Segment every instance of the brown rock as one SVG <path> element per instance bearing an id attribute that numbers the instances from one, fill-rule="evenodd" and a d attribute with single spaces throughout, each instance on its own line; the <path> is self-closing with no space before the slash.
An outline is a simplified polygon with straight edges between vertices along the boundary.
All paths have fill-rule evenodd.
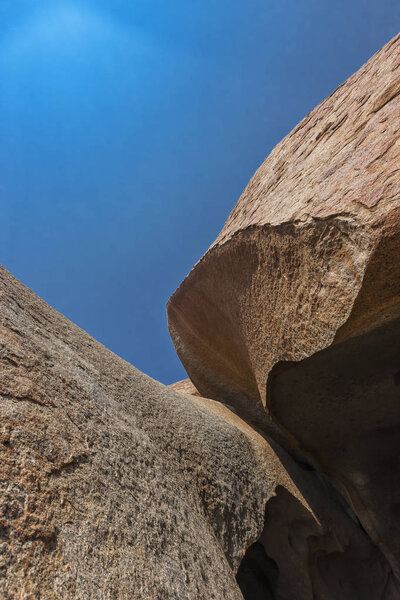
<path id="1" fill-rule="evenodd" d="M 0 269 L 0 576 L 0 599 L 82 600 L 113 599 L 161 600 L 242 599 L 235 575 L 246 551 L 260 536 L 264 526 L 265 507 L 278 486 L 314 520 L 314 516 L 268 443 L 246 423 L 216 401 L 184 396 L 142 374 L 57 313 L 4 270 Z"/>
<path id="2" fill-rule="evenodd" d="M 0 268 L 0 419 L 0 598 L 7 600 L 103 599 L 178 600 L 252 600 L 284 597 L 288 600 L 327 598 L 326 587 L 345 600 L 358 596 L 346 595 L 346 585 L 358 595 L 367 590 L 377 599 L 392 586 L 390 568 L 379 551 L 361 529 L 350 510 L 344 512 L 340 497 L 319 473 L 293 460 L 284 450 L 261 435 L 221 403 L 189 394 L 185 396 L 151 379 L 120 359 L 39 299 L 4 270 Z M 351 576 L 355 570 L 360 576 L 354 585 Z"/>
<path id="3" fill-rule="evenodd" d="M 397 37 L 300 124 L 272 153 L 250 183 L 218 239 L 175 294 L 169 305 L 170 332 L 191 379 L 166 388 L 121 360 L 44 303 L 0 268 L 0 599 L 103 600 L 398 600 L 400 538 L 398 473 L 400 450 L 400 386 L 399 218 L 398 119 L 399 113 L 400 41 Z"/>
<path id="4" fill-rule="evenodd" d="M 170 385 L 171 388 L 181 393 L 186 394 L 197 396 L 201 396 L 200 395 L 198 391 L 190 380 L 191 379 L 185 379 L 174 383 Z"/>
<path id="5" fill-rule="evenodd" d="M 400 489 L 397 482 L 400 451 L 399 354 L 400 302 L 400 36 L 396 37 L 310 114 L 272 151 L 246 188 L 217 239 L 172 297 L 168 305 L 169 327 L 177 351 L 190 378 L 201 395 L 234 405 L 241 415 L 263 430 L 296 459 L 307 463 L 332 484 L 374 545 L 380 549 L 398 581 L 400 574 Z M 370 599 L 400 597 L 389 585 L 384 596 L 369 590 L 344 592 L 339 597 Z M 312 598 L 339 598 L 321 587 Z"/>

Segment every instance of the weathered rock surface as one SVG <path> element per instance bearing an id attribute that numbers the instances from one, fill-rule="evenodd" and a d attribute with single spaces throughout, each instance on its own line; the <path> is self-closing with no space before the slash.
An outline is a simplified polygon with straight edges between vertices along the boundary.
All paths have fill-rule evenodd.
<path id="1" fill-rule="evenodd" d="M 0 595 L 2 599 L 162 600 L 241 599 L 252 600 L 284 597 L 288 600 L 311 597 L 315 590 L 328 590 L 344 600 L 353 600 L 346 585 L 372 600 L 383 597 L 382 590 L 392 585 L 390 567 L 360 527 L 353 513 L 344 511 L 341 497 L 308 465 L 299 463 L 272 441 L 268 441 L 223 404 L 186 393 L 182 395 L 145 376 L 76 327 L 0 268 Z M 347 575 L 354 570 L 361 573 L 362 588 Z M 337 563 L 344 565 L 342 580 L 336 582 Z"/>
<path id="2" fill-rule="evenodd" d="M 184 396 L 142 374 L 57 313 L 1 268 L 0 282 L 0 598 L 6 600 L 56 599 L 219 600 L 242 598 L 235 576 L 245 553 L 263 532 L 266 506 L 278 488 L 314 522 L 315 517 L 268 442 L 224 406 L 212 400 Z"/>
<path id="3" fill-rule="evenodd" d="M 400 487 L 397 483 L 400 465 L 400 177 L 398 136 L 400 125 L 400 40 L 398 36 L 308 116 L 268 157 L 248 186 L 215 243 L 182 284 L 169 303 L 169 323 L 174 342 L 190 378 L 168 388 L 142 374 L 57 313 L 0 267 L 0 599 L 26 600 L 398 600 L 400 596 Z"/>
<path id="4" fill-rule="evenodd" d="M 183 395 L 147 377 L 100 345 L 29 291 L 4 270 L 0 268 L 0 486 L 0 597 L 6 599 L 58 599 L 217 600 L 285 598 L 291 600 L 311 597 L 316 589 L 329 598 L 377 600 L 392 583 L 388 563 L 359 525 L 352 511 L 343 511 L 343 500 L 320 475 L 307 464 L 298 464 L 281 447 L 267 440 L 221 403 L 188 394 Z M 359 571 L 361 582 L 353 583 L 349 573 Z M 342 580 L 336 581 L 337 564 L 341 565 Z"/>
<path id="5" fill-rule="evenodd" d="M 38 598 L 45 599 L 208 599 L 242 598 L 234 576 L 245 551 L 262 533 L 266 503 L 279 484 L 301 498 L 268 444 L 243 421 L 213 401 L 193 401 L 150 379 L 97 343 L 12 278 L 5 270 L 0 270 L 0 411 L 0 475 L 0 598 L 9 600 Z"/>
<path id="6" fill-rule="evenodd" d="M 198 391 L 193 384 L 190 379 L 185 379 L 180 381 L 179 381 L 172 384 L 169 386 L 174 390 L 184 394 L 188 394 L 196 396 L 200 396 L 200 395 Z"/>
<path id="7" fill-rule="evenodd" d="M 300 593 L 295 598 L 372 600 L 400 597 L 400 487 L 397 480 L 400 469 L 400 116 L 400 36 L 396 37 L 310 114 L 272 151 L 246 188 L 217 239 L 174 294 L 168 305 L 169 327 L 177 352 L 192 382 L 200 394 L 234 406 L 241 416 L 264 432 L 299 463 L 307 464 L 328 486 L 325 496 L 339 494 L 344 512 L 351 514 L 374 548 L 379 549 L 391 573 L 384 587 L 372 589 L 359 569 L 352 568 L 352 559 L 369 564 L 359 547 L 346 555 L 338 552 L 335 566 L 331 561 L 323 584 Z M 270 503 L 274 520 L 283 511 L 284 493 Z M 310 505 L 315 482 L 310 482 L 302 491 Z M 311 532 L 304 552 L 312 554 Z M 342 590 L 335 589 L 334 580 L 344 586 Z M 269 556 L 273 552 L 263 537 Z M 286 589 L 281 598 L 292 597 Z M 272 509 L 281 497 L 281 507 Z"/>

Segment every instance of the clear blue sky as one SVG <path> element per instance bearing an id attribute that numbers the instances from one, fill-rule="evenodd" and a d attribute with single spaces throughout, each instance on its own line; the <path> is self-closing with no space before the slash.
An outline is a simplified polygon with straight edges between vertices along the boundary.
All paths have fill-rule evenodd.
<path id="1" fill-rule="evenodd" d="M 251 175 L 270 151 L 308 112 L 399 31 L 400 0 L 112 0 L 0 0 L 0 262 L 40 296 L 119 355 L 153 377 L 167 383 L 186 376 L 174 352 L 167 330 L 165 304 L 171 294 L 216 236 Z"/>

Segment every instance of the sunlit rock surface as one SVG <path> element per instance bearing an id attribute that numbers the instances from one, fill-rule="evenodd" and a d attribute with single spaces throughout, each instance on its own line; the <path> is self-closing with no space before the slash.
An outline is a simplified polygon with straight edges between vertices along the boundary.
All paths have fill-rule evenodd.
<path id="1" fill-rule="evenodd" d="M 271 560 L 264 574 L 270 585 L 266 598 L 337 600 L 400 598 L 400 483 L 400 244 L 400 36 L 396 37 L 315 109 L 272 151 L 253 177 L 229 217 L 220 235 L 173 295 L 168 305 L 169 327 L 178 355 L 199 394 L 229 405 L 307 470 L 302 492 L 310 507 L 319 481 L 320 506 L 334 498 L 339 512 L 351 519 L 359 534 L 358 542 L 338 533 L 335 516 L 329 524 L 314 510 L 326 529 L 323 536 L 307 518 L 298 517 L 301 544 L 286 522 L 298 510 L 283 492 L 269 502 L 267 522 L 271 527 L 252 549 L 257 561 L 263 548 Z M 296 548 L 296 560 L 289 558 L 288 547 Z"/>
<path id="2" fill-rule="evenodd" d="M 183 395 L 145 376 L 57 313 L 4 270 L 0 268 L 0 527 L 0 597 L 6 599 L 75 599 L 206 600 L 286 598 L 381 598 L 393 581 L 388 563 L 361 527 L 353 512 L 327 479 L 307 463 L 296 460 L 277 443 L 249 425 L 222 403 L 189 394 Z"/>
<path id="3" fill-rule="evenodd" d="M 199 392 L 198 391 L 194 386 L 190 379 L 185 379 L 180 381 L 179 381 L 172 384 L 169 386 L 174 390 L 184 394 L 188 394 L 196 396 L 200 396 Z"/>
<path id="4" fill-rule="evenodd" d="M 190 378 L 167 388 L 120 359 L 43 302 L 0 267 L 0 599 L 15 600 L 399 600 L 400 596 L 400 490 L 400 263 L 399 259 L 400 177 L 399 145 L 400 111 L 400 38 L 395 38 L 318 107 L 274 149 L 249 184 L 216 241 L 169 301 L 169 324 L 174 343 Z"/>
<path id="5" fill-rule="evenodd" d="M 190 599 L 241 599 L 235 575 L 247 548 L 259 538 L 263 530 L 266 505 L 279 486 L 313 518 L 310 510 L 266 440 L 225 407 L 212 400 L 190 399 L 153 380 L 123 361 L 43 302 L 2 268 L 0 272 L 0 408 L 1 412 L 0 429 L 0 597 L 8 600 L 25 599 Z"/>

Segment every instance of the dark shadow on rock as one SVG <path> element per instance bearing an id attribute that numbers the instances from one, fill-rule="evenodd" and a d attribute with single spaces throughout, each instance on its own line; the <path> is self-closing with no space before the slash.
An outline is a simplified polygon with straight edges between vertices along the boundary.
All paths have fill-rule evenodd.
<path id="1" fill-rule="evenodd" d="M 302 475 L 320 479 L 321 499 L 325 496 L 331 506 L 339 509 L 354 522 L 353 532 L 343 521 L 339 538 L 351 537 L 352 552 L 346 551 L 347 559 L 357 560 L 359 572 L 364 562 L 365 580 L 372 569 L 366 564 L 372 560 L 372 554 L 366 561 L 368 540 L 376 549 L 377 554 L 373 562 L 384 563 L 378 556 L 381 552 L 390 566 L 386 575 L 381 571 L 379 590 L 371 599 L 392 597 L 383 583 L 386 577 L 392 580 L 391 569 L 399 581 L 400 539 L 397 508 L 400 504 L 400 494 L 396 476 L 400 469 L 400 393 L 399 389 L 400 333 L 400 319 L 356 337 L 350 338 L 297 363 L 283 362 L 276 365 L 269 376 L 267 390 L 267 404 L 274 422 L 294 443 L 295 454 L 302 455 L 306 468 Z M 314 503 L 313 485 L 300 486 L 307 500 L 319 514 L 321 502 Z M 368 589 L 363 584 L 364 598 L 370 598 Z M 322 514 L 322 520 L 329 527 L 329 523 Z"/>
<path id="2" fill-rule="evenodd" d="M 244 600 L 276 600 L 275 591 L 277 582 L 279 575 L 279 570 L 277 564 L 267 554 L 262 544 L 257 542 L 249 547 L 239 567 L 236 578 L 244 598 Z"/>

